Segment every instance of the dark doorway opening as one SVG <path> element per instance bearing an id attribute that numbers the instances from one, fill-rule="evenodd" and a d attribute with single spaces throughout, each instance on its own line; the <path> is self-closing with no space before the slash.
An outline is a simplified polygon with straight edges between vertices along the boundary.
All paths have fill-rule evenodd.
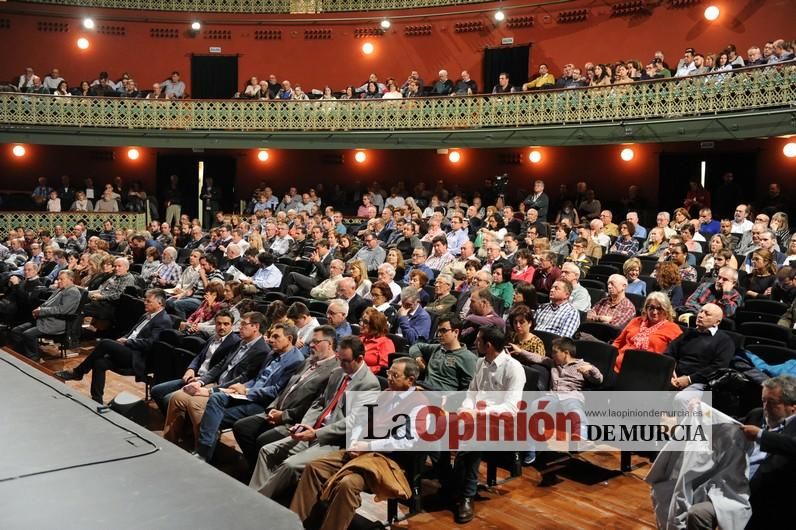
<path id="1" fill-rule="evenodd" d="M 200 188 L 199 178 L 200 174 L 200 161 L 203 165 L 203 178 L 212 177 L 214 181 L 214 186 L 221 190 L 220 202 L 222 210 L 226 212 L 238 212 L 236 201 L 236 158 L 231 156 L 208 156 L 202 153 L 180 155 L 166 154 L 158 155 L 157 166 L 157 181 L 158 197 L 163 197 L 165 190 L 169 187 L 170 175 L 175 174 L 179 177 L 179 184 L 182 191 L 182 213 L 188 214 L 192 219 L 198 217 L 198 200 Z M 161 209 L 162 215 L 165 214 L 165 209 Z"/>
<path id="2" fill-rule="evenodd" d="M 528 75 L 530 60 L 531 43 L 523 45 L 493 48 L 485 48 L 484 53 L 482 88 L 484 93 L 491 93 L 493 86 L 497 84 L 500 73 L 505 72 L 509 74 L 509 79 L 512 86 L 519 87 L 528 80 Z"/>
<path id="3" fill-rule="evenodd" d="M 238 56 L 200 55 L 191 55 L 191 96 L 196 99 L 226 99 L 232 97 L 238 89 Z"/>
<path id="4" fill-rule="evenodd" d="M 713 218 L 731 217 L 737 202 L 754 203 L 756 189 L 755 176 L 758 155 L 757 151 L 729 153 L 704 152 L 696 153 L 661 153 L 660 158 L 659 193 L 660 210 L 672 211 L 682 206 L 692 180 L 700 182 L 702 174 L 702 165 L 704 161 L 705 182 L 704 186 L 711 194 L 711 205 L 713 212 Z M 728 172 L 734 173 L 734 181 L 741 192 L 740 197 L 728 197 L 723 186 L 722 176 Z"/>

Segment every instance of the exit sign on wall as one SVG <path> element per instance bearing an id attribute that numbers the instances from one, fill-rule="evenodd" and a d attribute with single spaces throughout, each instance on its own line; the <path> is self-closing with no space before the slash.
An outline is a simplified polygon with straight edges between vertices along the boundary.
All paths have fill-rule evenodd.
<path id="1" fill-rule="evenodd" d="M 504 45 L 511 45 L 515 42 L 514 41 L 513 37 L 505 37 L 501 39 L 501 44 Z"/>
<path id="2" fill-rule="evenodd" d="M 220 53 L 222 52 L 222 48 L 220 47 L 209 47 L 209 53 Z"/>

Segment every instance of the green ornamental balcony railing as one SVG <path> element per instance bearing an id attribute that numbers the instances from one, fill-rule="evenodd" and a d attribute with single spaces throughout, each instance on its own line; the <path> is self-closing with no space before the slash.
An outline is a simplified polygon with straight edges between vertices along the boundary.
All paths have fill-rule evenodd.
<path id="1" fill-rule="evenodd" d="M 752 68 L 710 75 L 643 82 L 607 87 L 539 91 L 513 94 L 380 100 L 329 101 L 185 100 L 155 100 L 116 98 L 66 97 L 13 93 L 0 94 L 0 127 L 22 130 L 26 126 L 41 126 L 115 129 L 256 132 L 459 130 L 625 122 L 629 120 L 674 119 L 777 108 L 792 108 L 796 99 L 796 63 L 790 62 L 775 66 Z"/>
<path id="2" fill-rule="evenodd" d="M 485 3 L 491 0 L 18 0 L 24 2 L 98 8 L 196 12 L 244 13 L 269 14 L 309 14 L 333 12 L 374 11 L 453 6 L 465 4 Z"/>

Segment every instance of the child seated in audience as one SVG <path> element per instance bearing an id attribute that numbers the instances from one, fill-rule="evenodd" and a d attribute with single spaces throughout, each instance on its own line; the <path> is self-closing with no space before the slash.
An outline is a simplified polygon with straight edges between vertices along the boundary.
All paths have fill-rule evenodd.
<path id="1" fill-rule="evenodd" d="M 552 352 L 550 357 L 527 351 L 512 343 L 507 345 L 507 350 L 511 355 L 521 357 L 527 362 L 539 364 L 550 369 L 550 389 L 552 393 L 540 398 L 550 402 L 545 408 L 548 413 L 553 414 L 560 412 L 567 415 L 572 412 L 581 417 L 581 436 L 585 438 L 586 418 L 583 412 L 584 397 L 581 391 L 586 381 L 593 384 L 600 384 L 603 380 L 603 376 L 599 369 L 584 360 L 575 357 L 576 349 L 574 341 L 568 338 L 563 337 L 552 340 Z M 529 466 L 535 459 L 535 445 L 531 444 L 529 451 L 525 455 L 523 463 Z M 535 402 L 529 407 L 530 412 L 538 409 L 537 402 Z"/>
<path id="2" fill-rule="evenodd" d="M 58 196 L 57 191 L 54 190 L 49 193 L 49 199 L 47 203 L 47 212 L 61 212 L 61 201 Z"/>

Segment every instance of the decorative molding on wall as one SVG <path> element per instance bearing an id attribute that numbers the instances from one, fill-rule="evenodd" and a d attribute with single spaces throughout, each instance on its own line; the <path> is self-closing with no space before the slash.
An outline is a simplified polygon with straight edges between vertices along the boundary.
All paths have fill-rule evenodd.
<path id="1" fill-rule="evenodd" d="M 40 32 L 58 32 L 65 33 L 69 32 L 69 24 L 60 22 L 46 22 L 38 21 L 37 24 L 37 30 Z"/>
<path id="2" fill-rule="evenodd" d="M 174 28 L 150 28 L 150 38 L 158 38 L 175 39 L 179 38 L 180 34 L 178 29 Z"/>

